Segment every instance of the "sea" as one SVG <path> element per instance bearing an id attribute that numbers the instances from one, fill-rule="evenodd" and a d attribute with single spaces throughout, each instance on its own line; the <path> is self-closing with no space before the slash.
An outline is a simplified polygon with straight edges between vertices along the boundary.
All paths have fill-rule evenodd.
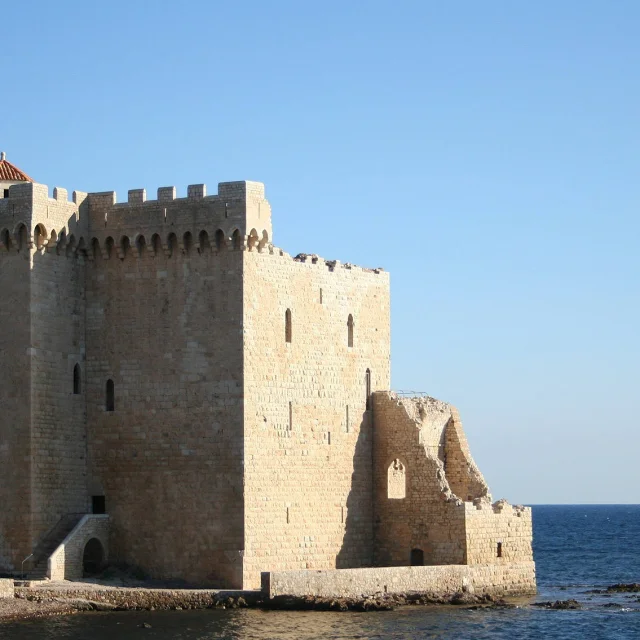
<path id="1" fill-rule="evenodd" d="M 590 593 L 613 584 L 640 582 L 640 505 L 534 505 L 533 509 L 534 549 L 538 580 L 538 596 L 520 600 L 516 608 L 496 609 L 477 609 L 447 606 L 408 606 L 388 612 L 304 612 L 264 611 L 252 609 L 191 611 L 87 613 L 0 625 L 0 639 L 41 640 L 135 640 L 290 639 L 391 639 L 395 640 L 432 639 L 560 639 L 569 640 L 600 639 L 640 639 L 640 593 Z M 535 602 L 572 599 L 583 605 L 580 610 L 553 610 L 531 606 Z"/>

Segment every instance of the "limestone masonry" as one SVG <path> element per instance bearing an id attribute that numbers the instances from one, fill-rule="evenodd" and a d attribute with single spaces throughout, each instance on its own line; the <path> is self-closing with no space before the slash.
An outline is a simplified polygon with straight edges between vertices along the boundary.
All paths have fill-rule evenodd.
<path id="1" fill-rule="evenodd" d="M 458 413 L 453 406 L 426 396 L 406 397 L 390 391 L 390 291 L 388 273 L 302 254 L 293 258 L 272 244 L 271 210 L 260 182 L 219 183 L 217 194 L 208 196 L 205 185 L 189 185 L 187 196 L 178 198 L 174 187 L 161 187 L 152 201 L 142 189 L 129 191 L 127 202 L 117 203 L 115 192 L 72 194 L 34 182 L 2 156 L 0 160 L 0 385 L 0 573 L 27 573 L 33 577 L 74 578 L 101 568 L 107 561 L 133 566 L 150 576 L 226 588 L 260 588 L 262 572 L 279 572 L 298 589 L 309 581 L 299 572 L 432 565 L 467 565 L 472 568 L 388 574 L 402 583 L 425 577 L 456 576 L 509 592 L 535 591 L 530 509 L 492 501 L 488 487 L 471 456 Z M 354 585 L 339 572 L 328 582 Z M 386 577 L 366 573 L 373 585 Z"/>

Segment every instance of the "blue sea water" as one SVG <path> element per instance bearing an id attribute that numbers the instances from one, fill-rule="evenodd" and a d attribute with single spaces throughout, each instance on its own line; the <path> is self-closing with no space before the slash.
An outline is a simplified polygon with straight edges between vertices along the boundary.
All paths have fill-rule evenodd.
<path id="1" fill-rule="evenodd" d="M 146 638 L 155 640 L 272 639 L 378 639 L 409 640 L 428 638 L 439 639 L 554 639 L 573 640 L 596 639 L 640 639 L 640 594 L 591 594 L 587 591 L 622 582 L 640 582 L 640 505 L 620 506 L 534 506 L 534 551 L 538 575 L 538 597 L 520 602 L 519 608 L 473 610 L 456 607 L 406 607 L 390 612 L 363 613 L 307 612 L 273 612 L 254 610 L 227 610 L 169 612 L 93 613 L 0 625 L 0 639 L 41 640 L 94 640 Z M 530 606 L 529 602 L 576 598 L 584 607 L 580 610 L 548 610 Z M 143 621 L 152 625 L 150 629 L 139 628 Z"/>

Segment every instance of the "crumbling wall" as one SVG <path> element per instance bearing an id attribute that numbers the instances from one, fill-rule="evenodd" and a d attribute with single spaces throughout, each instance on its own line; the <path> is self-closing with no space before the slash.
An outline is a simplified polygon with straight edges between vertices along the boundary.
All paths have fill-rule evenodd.
<path id="1" fill-rule="evenodd" d="M 452 491 L 446 477 L 444 460 L 447 455 L 445 433 L 451 418 L 450 405 L 431 398 L 402 398 L 390 392 L 375 392 L 373 405 L 374 419 L 374 558 L 376 566 L 405 566 L 413 563 L 433 565 L 465 563 L 466 557 L 464 525 L 465 519 L 464 503 Z M 395 465 L 397 460 L 404 466 L 406 477 L 406 496 L 400 500 L 389 495 L 389 468 Z"/>
<path id="2" fill-rule="evenodd" d="M 471 456 L 458 411 L 448 404 L 429 397 L 404 398 L 390 392 L 375 392 L 374 397 L 374 465 L 375 561 L 378 566 L 389 566 L 415 564 L 468 564 L 528 562 L 533 560 L 531 548 L 531 509 L 522 507 L 513 507 L 503 500 L 492 505 L 488 487 Z M 398 473 L 404 475 L 406 491 L 403 498 L 399 485 Z"/>
<path id="3" fill-rule="evenodd" d="M 489 489 L 480 471 L 472 458 L 459 414 L 455 407 L 448 404 L 451 416 L 444 431 L 445 465 L 446 476 L 452 491 L 463 500 L 472 501 L 483 497 L 490 501 Z"/>

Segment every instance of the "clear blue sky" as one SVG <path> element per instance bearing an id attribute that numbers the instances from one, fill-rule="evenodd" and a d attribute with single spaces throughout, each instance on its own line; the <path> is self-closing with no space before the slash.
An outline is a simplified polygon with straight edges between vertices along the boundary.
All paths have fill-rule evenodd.
<path id="1" fill-rule="evenodd" d="M 2 11 L 2 86 L 0 102 L 0 147 L 39 182 L 90 191 L 115 189 L 123 200 L 128 189 L 176 185 L 181 196 L 189 183 L 206 182 L 213 193 L 218 181 L 246 179 L 264 181 L 274 212 L 274 243 L 291 253 L 310 252 L 392 272 L 392 372 L 394 388 L 420 390 L 454 403 L 461 411 L 473 452 L 497 498 L 504 496 L 514 502 L 640 502 L 639 294 L 640 3 L 634 1 L 450 2 L 156 1 L 64 2 L 5 2 Z"/>

